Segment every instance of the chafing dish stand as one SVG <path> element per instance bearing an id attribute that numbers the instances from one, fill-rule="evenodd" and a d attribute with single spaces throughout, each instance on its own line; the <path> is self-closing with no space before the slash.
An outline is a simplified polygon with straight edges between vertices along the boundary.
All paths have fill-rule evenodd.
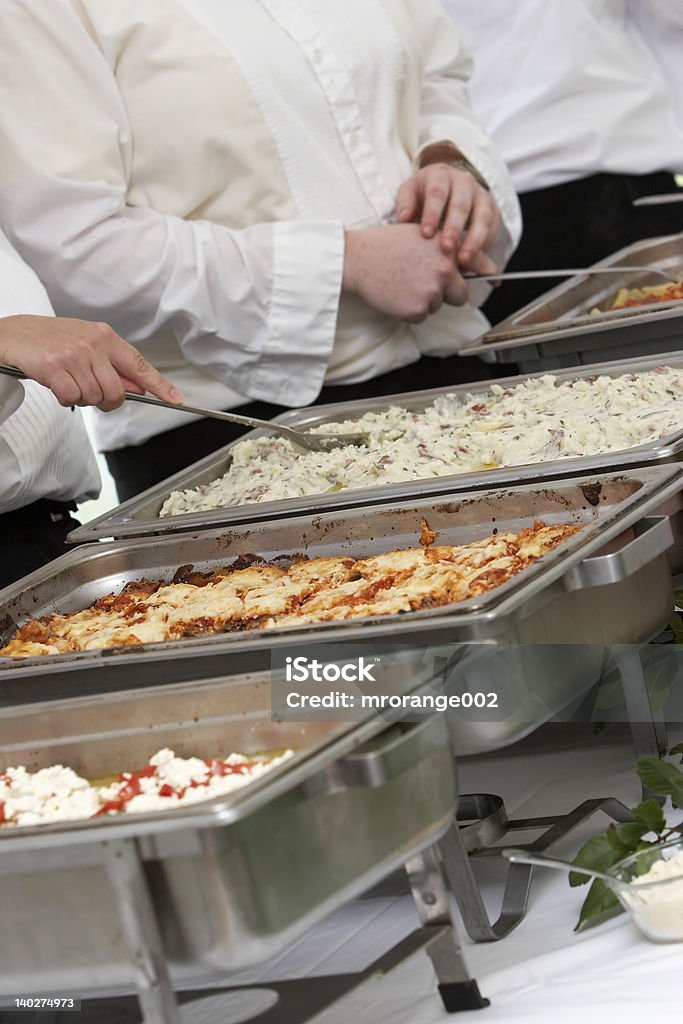
<path id="1" fill-rule="evenodd" d="M 250 1019 L 249 1024 L 302 1024 L 323 1011 L 364 983 L 390 973 L 418 952 L 425 951 L 432 961 L 443 1005 L 449 1013 L 486 1008 L 490 1001 L 481 996 L 477 982 L 469 976 L 453 919 L 439 851 L 434 844 L 407 861 L 405 868 L 421 926 L 361 972 L 304 979 L 233 986 L 220 991 L 231 992 L 265 989 L 274 991 L 279 998 L 274 1005 Z M 181 1024 L 178 1001 L 171 982 L 158 923 L 148 888 L 138 841 L 132 837 L 101 843 L 106 870 L 117 899 L 123 935 L 135 970 L 137 996 L 144 1024 Z M 192 998 L 186 992 L 179 1001 L 188 1002 Z"/>

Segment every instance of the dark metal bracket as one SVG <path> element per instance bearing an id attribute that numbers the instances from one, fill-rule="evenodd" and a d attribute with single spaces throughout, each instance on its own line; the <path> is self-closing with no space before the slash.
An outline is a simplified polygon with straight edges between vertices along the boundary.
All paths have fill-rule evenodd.
<path id="1" fill-rule="evenodd" d="M 495 923 L 490 921 L 473 869 L 471 857 L 499 857 L 500 849 L 493 845 L 511 832 L 543 829 L 542 834 L 531 843 L 513 845 L 538 853 L 546 851 L 598 811 L 619 822 L 633 820 L 630 810 L 615 798 L 600 798 L 585 801 L 567 814 L 509 820 L 501 797 L 491 794 L 473 794 L 460 797 L 457 820 L 438 844 L 445 872 L 459 907 L 468 936 L 475 942 L 493 942 L 505 937 L 519 924 L 526 914 L 533 872 L 533 866 L 522 864 L 509 864 L 500 914 Z"/>

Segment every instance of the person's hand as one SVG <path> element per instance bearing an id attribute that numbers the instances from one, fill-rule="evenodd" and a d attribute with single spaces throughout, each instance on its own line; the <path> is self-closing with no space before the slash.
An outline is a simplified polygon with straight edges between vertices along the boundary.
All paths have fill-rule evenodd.
<path id="1" fill-rule="evenodd" d="M 493 196 L 470 173 L 439 161 L 423 167 L 402 184 L 397 195 L 397 217 L 400 224 L 418 220 L 423 236 L 427 239 L 433 238 L 440 232 L 441 245 L 444 253 L 456 258 L 461 270 L 475 271 L 474 259 L 487 253 L 497 236 L 501 223 L 501 215 Z M 499 268 L 490 260 L 484 265 L 479 258 L 476 271 L 480 273 L 495 273 Z"/>
<path id="2" fill-rule="evenodd" d="M 347 230 L 343 283 L 343 290 L 360 297 L 372 307 L 396 319 L 417 323 L 438 310 L 444 302 L 453 305 L 464 305 L 468 299 L 468 288 L 452 256 L 445 253 L 438 235 L 431 239 L 425 238 L 418 224 L 403 224 L 352 230 Z"/>
<path id="3" fill-rule="evenodd" d="M 0 363 L 16 367 L 32 379 L 49 388 L 63 406 L 96 406 L 106 412 L 122 405 L 125 390 L 141 394 L 148 391 L 160 399 L 177 404 L 183 401 L 183 394 L 159 373 L 136 349 L 125 341 L 107 324 L 67 318 L 20 315 L 0 319 Z"/>

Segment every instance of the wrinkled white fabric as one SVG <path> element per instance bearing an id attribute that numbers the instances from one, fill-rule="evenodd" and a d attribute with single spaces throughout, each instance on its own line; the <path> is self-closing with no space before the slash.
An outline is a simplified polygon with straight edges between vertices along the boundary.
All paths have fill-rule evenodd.
<path id="1" fill-rule="evenodd" d="M 313 401 L 323 383 L 361 381 L 429 354 L 448 354 L 480 334 L 487 324 L 475 305 L 445 307 L 421 326 L 398 323 L 341 294 L 345 228 L 391 221 L 396 193 L 425 144 L 452 139 L 489 182 L 506 220 L 493 254 L 504 261 L 520 232 L 519 210 L 505 166 L 469 111 L 465 83 L 470 65 L 456 33 L 434 0 L 350 0 L 342 6 L 329 0 L 116 0 L 4 0 L 0 42 L 0 222 L 45 283 L 58 313 L 105 319 L 183 389 L 189 403 L 226 408 L 248 398 L 299 406 Z M 113 450 L 178 425 L 177 415 L 128 404 L 99 421 L 100 446 Z M 472 303 L 484 301 L 485 287 L 472 288 Z"/>
<path id="2" fill-rule="evenodd" d="M 100 480 L 94 455 L 86 434 L 80 412 L 62 408 L 49 390 L 33 381 L 22 382 L 0 375 L 0 513 L 23 507 L 41 498 L 57 500 L 81 500 L 98 495 Z M 20 259 L 0 231 L 0 318 L 20 314 L 53 315 L 49 300 L 37 277 Z"/>
<path id="3" fill-rule="evenodd" d="M 632 174 L 683 170 L 683 3 L 679 0 L 484 0 L 441 0 L 475 62 L 469 90 L 473 108 L 507 162 L 519 192 L 548 187 L 601 172 Z"/>

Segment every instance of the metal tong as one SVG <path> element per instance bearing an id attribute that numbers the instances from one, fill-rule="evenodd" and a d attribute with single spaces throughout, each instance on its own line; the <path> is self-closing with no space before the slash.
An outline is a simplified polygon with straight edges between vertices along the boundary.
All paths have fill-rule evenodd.
<path id="1" fill-rule="evenodd" d="M 632 206 L 637 207 L 642 207 L 663 205 L 667 205 L 671 203 L 676 203 L 683 202 L 683 188 L 677 192 L 671 193 L 662 193 L 639 197 L 632 201 Z"/>
<path id="2" fill-rule="evenodd" d="M 617 267 L 599 267 L 518 271 L 504 272 L 489 275 L 467 274 L 463 275 L 465 279 L 472 280 L 494 282 L 509 280 L 519 280 L 579 276 L 595 274 L 622 274 L 630 272 L 649 273 L 662 277 L 669 283 L 672 279 L 669 273 L 661 269 L 645 266 L 622 265 Z"/>
<path id="3" fill-rule="evenodd" d="M 316 434 L 269 421 L 230 412 L 210 410 L 185 404 L 173 404 L 146 394 L 142 395 L 126 392 L 125 400 L 132 401 L 177 411 L 258 428 L 262 428 L 285 438 L 291 442 L 306 450 L 326 452 L 342 447 L 367 444 L 368 433 L 330 434 Z M 0 365 L 0 374 L 22 380 L 28 379 L 26 374 L 13 367 Z"/>

